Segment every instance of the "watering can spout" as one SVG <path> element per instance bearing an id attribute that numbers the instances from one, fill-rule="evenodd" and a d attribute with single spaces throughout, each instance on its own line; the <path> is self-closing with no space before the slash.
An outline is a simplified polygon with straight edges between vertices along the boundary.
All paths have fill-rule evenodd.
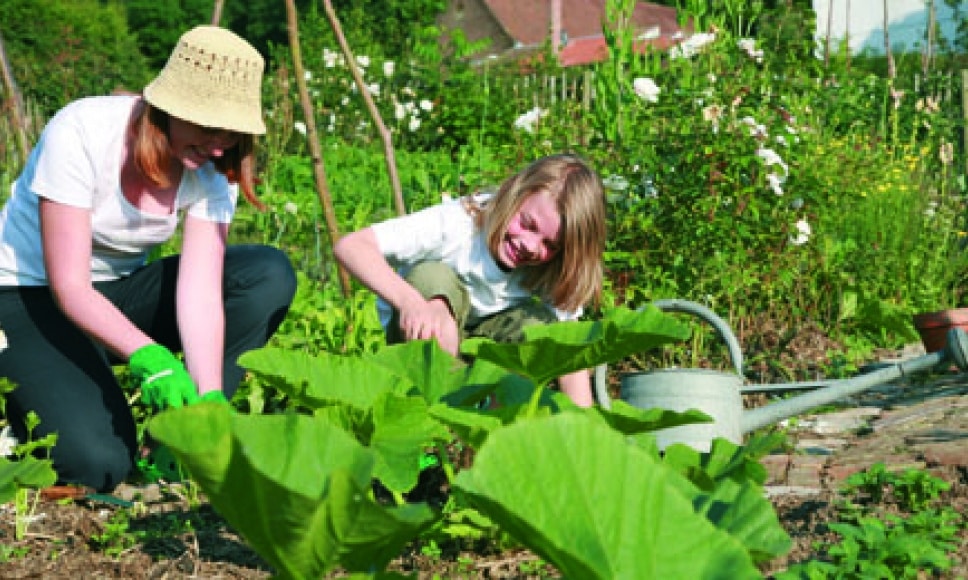
<path id="1" fill-rule="evenodd" d="M 829 386 L 782 401 L 746 411 L 742 415 L 740 432 L 747 433 L 809 410 L 863 391 L 869 388 L 920 372 L 932 370 L 944 364 L 953 363 L 962 371 L 968 370 L 968 335 L 961 328 L 954 328 L 949 332 L 945 349 L 906 361 L 902 361 L 885 368 L 848 379 L 833 382 Z"/>

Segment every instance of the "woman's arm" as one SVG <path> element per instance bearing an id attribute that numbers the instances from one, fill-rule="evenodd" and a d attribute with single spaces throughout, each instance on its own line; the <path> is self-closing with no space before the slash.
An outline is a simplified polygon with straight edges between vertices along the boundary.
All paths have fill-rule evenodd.
<path id="1" fill-rule="evenodd" d="M 341 264 L 355 277 L 400 313 L 400 327 L 406 340 L 436 338 L 440 347 L 455 356 L 459 350 L 459 333 L 449 305 L 442 299 L 427 300 L 392 268 L 380 250 L 375 233 L 371 228 L 366 228 L 342 237 L 334 248 L 335 255 Z"/>
<path id="2" fill-rule="evenodd" d="M 185 220 L 182 246 L 176 292 L 177 321 L 181 337 L 186 366 L 201 395 L 214 391 L 221 391 L 225 325 L 222 283 L 228 225 L 189 216 Z"/>
<path id="3" fill-rule="evenodd" d="M 90 269 L 92 250 L 91 216 L 89 210 L 68 205 L 41 198 L 39 205 L 39 211 L 44 260 L 51 291 L 58 306 L 73 323 L 118 356 L 128 359 L 136 349 L 154 342 L 132 323 L 108 300 L 93 287 Z"/>

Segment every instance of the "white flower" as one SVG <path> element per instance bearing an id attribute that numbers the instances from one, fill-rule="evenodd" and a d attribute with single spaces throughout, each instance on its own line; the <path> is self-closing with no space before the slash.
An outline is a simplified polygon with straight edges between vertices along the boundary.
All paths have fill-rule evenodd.
<path id="1" fill-rule="evenodd" d="M 942 141 L 939 151 L 939 159 L 943 165 L 947 165 L 951 164 L 954 158 L 954 152 L 952 143 L 946 141 Z"/>
<path id="2" fill-rule="evenodd" d="M 633 89 L 637 96 L 651 103 L 656 103 L 661 90 L 656 84 L 653 79 L 645 77 L 638 77 L 633 82 Z"/>
<path id="3" fill-rule="evenodd" d="M 395 63 L 392 61 L 385 61 L 383 64 L 383 70 L 384 76 L 388 78 L 393 76 L 395 69 Z"/>
<path id="4" fill-rule="evenodd" d="M 762 159 L 767 166 L 778 165 L 783 169 L 785 175 L 789 175 L 788 167 L 782 159 L 774 150 L 767 148 L 761 148 L 756 151 L 756 155 Z"/>
<path id="5" fill-rule="evenodd" d="M 625 191 L 629 186 L 629 182 L 625 177 L 615 174 L 611 174 L 602 179 L 602 184 L 605 189 L 616 191 Z"/>
<path id="6" fill-rule="evenodd" d="M 350 101 L 349 97 L 344 96 L 341 100 L 340 103 L 344 106 L 348 106 L 350 102 Z"/>
<path id="7" fill-rule="evenodd" d="M 307 127 L 305 123 L 301 121 L 295 121 L 294 126 L 295 130 L 304 136 L 307 134 Z"/>
<path id="8" fill-rule="evenodd" d="M 703 108 L 702 113 L 704 121 L 706 121 L 712 124 L 715 130 L 717 130 L 719 122 L 723 114 L 723 107 L 718 104 L 712 104 Z"/>
<path id="9" fill-rule="evenodd" d="M 405 106 L 399 103 L 394 103 L 394 115 L 397 120 L 403 120 L 406 116 L 407 112 Z"/>
<path id="10" fill-rule="evenodd" d="M 419 102 L 419 106 L 423 111 L 428 112 L 432 111 L 433 107 L 433 103 L 427 99 L 423 99 Z"/>
<path id="11" fill-rule="evenodd" d="M 357 64 L 362 68 L 368 67 L 370 63 L 370 57 L 363 55 L 361 55 L 356 57 Z"/>
<path id="12" fill-rule="evenodd" d="M 737 41 L 738 47 L 746 53 L 750 58 L 754 59 L 757 63 L 761 63 L 763 61 L 764 51 L 761 49 L 756 49 L 755 40 L 751 38 L 742 38 Z"/>
<path id="13" fill-rule="evenodd" d="M 324 64 L 326 68 L 334 68 L 337 64 L 340 56 L 338 52 L 332 51 L 327 48 L 323 48 L 323 56 Z"/>
<path id="14" fill-rule="evenodd" d="M 415 132 L 420 126 L 421 122 L 418 117 L 411 117 L 408 127 L 411 132 Z"/>
<path id="15" fill-rule="evenodd" d="M 18 440 L 13 436 L 11 427 L 8 424 L 0 433 L 0 456 L 4 457 L 8 457 L 13 455 L 15 447 L 19 444 Z"/>
<path id="16" fill-rule="evenodd" d="M 744 124 L 750 127 L 750 136 L 758 138 L 764 138 L 768 137 L 767 131 L 765 126 L 758 123 L 752 116 L 747 116 L 740 120 Z"/>
<path id="17" fill-rule="evenodd" d="M 373 83 L 369 85 L 368 84 L 367 89 L 369 93 L 375 96 L 379 96 L 380 94 L 380 87 L 378 83 Z"/>
<path id="18" fill-rule="evenodd" d="M 534 125 L 540 121 L 541 117 L 545 116 L 547 112 L 539 107 L 535 107 L 520 116 L 515 121 L 513 125 L 515 128 L 523 130 L 529 133 L 534 133 Z"/>
<path id="19" fill-rule="evenodd" d="M 672 58 L 689 58 L 698 53 L 701 49 L 715 40 L 715 33 L 698 33 L 691 36 L 682 42 L 670 49 L 669 53 Z"/>
<path id="20" fill-rule="evenodd" d="M 296 215 L 298 211 L 298 206 L 294 202 L 290 201 L 284 204 L 284 211 L 289 214 Z"/>
<path id="21" fill-rule="evenodd" d="M 777 196 L 782 196 L 784 192 L 783 193 L 782 185 L 785 179 L 783 177 L 779 176 L 774 173 L 770 173 L 766 176 L 769 185 L 773 191 Z"/>
<path id="22" fill-rule="evenodd" d="M 801 219 L 796 222 L 795 227 L 797 231 L 797 235 L 790 238 L 790 243 L 798 246 L 807 243 L 812 233 L 811 227 L 805 219 Z"/>

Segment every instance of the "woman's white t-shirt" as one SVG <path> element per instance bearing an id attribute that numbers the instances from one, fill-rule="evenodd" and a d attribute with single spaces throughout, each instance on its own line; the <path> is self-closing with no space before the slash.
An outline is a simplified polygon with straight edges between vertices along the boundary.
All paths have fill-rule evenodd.
<path id="1" fill-rule="evenodd" d="M 144 264 L 150 250 L 172 237 L 184 212 L 199 218 L 220 223 L 232 222 L 238 191 L 210 162 L 195 171 L 184 171 L 176 196 L 176 211 L 167 216 L 144 213 L 127 201 L 121 189 L 120 176 L 125 133 L 134 105 L 140 97 L 127 95 L 90 97 L 74 101 L 59 111 L 46 126 L 23 171 L 11 188 L 11 196 L 0 214 L 0 285 L 47 285 L 41 240 L 38 207 L 40 197 L 91 211 L 92 236 L 91 281 L 113 280 L 129 274 Z"/>
<path id="2" fill-rule="evenodd" d="M 474 324 L 487 317 L 512 307 L 518 306 L 532 299 L 533 293 L 522 285 L 523 273 L 518 270 L 506 271 L 501 269 L 489 250 L 484 233 L 479 229 L 461 201 L 448 199 L 442 203 L 408 215 L 394 218 L 372 225 L 379 248 L 391 266 L 404 277 L 414 265 L 424 262 L 439 262 L 451 267 L 467 290 L 471 306 L 467 323 Z M 386 327 L 392 311 L 389 305 L 379 299 L 378 306 L 381 323 Z M 582 312 L 568 313 L 547 305 L 562 320 L 576 319 Z M 477 199 L 483 202 L 487 198 L 482 196 Z"/>

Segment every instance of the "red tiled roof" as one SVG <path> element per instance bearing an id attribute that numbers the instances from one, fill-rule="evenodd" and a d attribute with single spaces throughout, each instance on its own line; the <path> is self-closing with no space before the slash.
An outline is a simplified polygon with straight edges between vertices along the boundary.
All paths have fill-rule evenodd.
<path id="1" fill-rule="evenodd" d="M 549 36 L 551 0 L 482 0 L 511 38 L 525 46 L 543 43 Z M 605 17 L 605 8 L 606 0 L 561 0 L 561 29 L 569 39 L 579 39 L 601 35 L 603 21 Z M 637 2 L 632 17 L 637 29 L 644 30 L 657 27 L 663 35 L 669 35 L 680 29 L 674 8 L 645 2 Z"/>
<path id="2" fill-rule="evenodd" d="M 599 35 L 592 37 L 577 39 L 569 39 L 567 43 L 559 52 L 559 62 L 564 67 L 595 63 L 608 59 L 608 47 L 603 36 Z M 676 43 L 671 34 L 663 34 L 657 38 L 637 41 L 635 45 L 636 52 L 644 53 L 649 47 L 664 50 Z"/>

